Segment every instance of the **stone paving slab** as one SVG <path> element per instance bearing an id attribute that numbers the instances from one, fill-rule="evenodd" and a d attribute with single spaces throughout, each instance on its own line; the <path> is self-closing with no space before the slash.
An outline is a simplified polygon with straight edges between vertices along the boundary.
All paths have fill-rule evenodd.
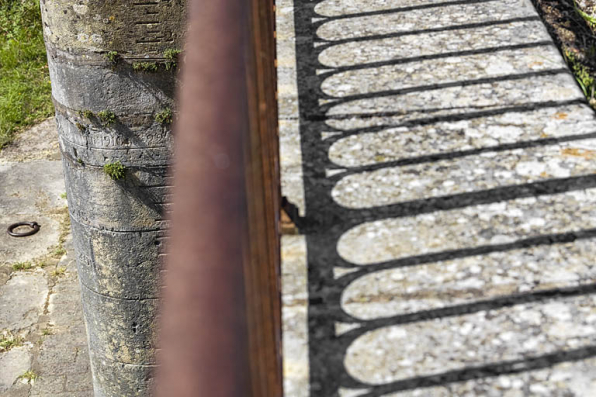
<path id="1" fill-rule="evenodd" d="M 536 19 L 535 11 L 528 4 L 518 0 L 502 0 L 497 2 L 493 1 L 485 1 L 477 2 L 473 1 L 448 3 L 439 7 L 419 7 L 426 5 L 410 6 L 410 10 L 399 12 L 391 10 L 369 10 L 342 15 L 343 18 L 331 18 L 327 21 L 321 21 L 321 26 L 316 30 L 317 38 L 325 41 L 365 40 L 375 36 L 400 34 L 405 35 L 411 35 L 413 31 L 422 32 L 432 31 L 455 30 L 462 31 L 482 27 L 482 25 L 496 25 L 514 23 L 518 18 L 531 19 Z M 399 3 L 400 9 L 404 10 L 403 6 Z"/>
<path id="2" fill-rule="evenodd" d="M 330 0 L 307 2 L 277 0 L 282 193 L 301 209 L 301 235 L 282 237 L 282 249 L 285 388 L 287 396 L 337 397 L 376 396 L 596 396 L 596 275 L 594 271 L 596 188 L 596 118 L 531 3 L 517 0 Z"/>
<path id="3" fill-rule="evenodd" d="M 14 347 L 0 350 L 0 397 L 89 397 L 93 395 L 85 328 L 83 320 L 75 258 L 68 228 L 64 182 L 54 119 L 50 119 L 19 135 L 14 143 L 0 152 L 0 225 L 2 229 L 0 236 L 0 339 L 6 332 L 23 339 Z M 25 238 L 13 238 L 4 233 L 8 224 L 23 220 L 37 221 L 42 226 L 38 234 Z M 21 376 L 31 370 L 37 377 L 34 382 L 23 381 Z M 33 268 L 26 270 L 15 270 L 13 264 L 29 262 Z"/>
<path id="4" fill-rule="evenodd" d="M 570 105 L 566 106 L 556 106 L 527 111 L 515 111 L 463 120 L 430 123 L 420 126 L 407 126 L 383 129 L 378 131 L 348 135 L 334 135 L 334 139 L 330 142 L 329 155 L 332 162 L 339 167 L 354 168 L 386 163 L 399 162 L 403 164 L 414 163 L 416 158 L 435 156 L 456 152 L 486 151 L 494 148 L 503 147 L 507 148 L 524 147 L 518 143 L 537 144 L 547 139 L 558 139 L 564 142 L 579 136 L 589 137 L 593 130 L 592 110 L 584 105 Z"/>
<path id="5" fill-rule="evenodd" d="M 413 60 L 459 56 L 476 52 L 484 53 L 506 49 L 516 46 L 526 47 L 542 45 L 549 39 L 541 22 L 536 20 L 512 22 L 509 24 L 450 31 L 424 32 L 412 36 L 406 35 L 387 38 L 370 38 L 366 41 L 340 41 L 335 45 L 318 46 L 317 50 L 321 52 L 319 59 L 323 68 L 335 67 L 339 68 L 372 66 L 382 62 L 389 63 L 402 63 Z M 323 74 L 326 69 L 320 70 Z"/>
<path id="6" fill-rule="evenodd" d="M 0 234 L 0 261 L 11 262 L 28 261 L 46 254 L 48 248 L 56 243 L 59 237 L 60 217 L 58 213 L 66 204 L 66 200 L 63 196 L 65 190 L 62 172 L 62 167 L 59 161 L 35 158 L 24 162 L 22 158 L 28 158 L 28 150 L 17 151 L 9 145 L 9 153 L 1 152 L 0 161 L 0 183 L 2 195 L 0 202 L 0 226 L 3 230 Z M 35 221 L 39 223 L 44 231 L 25 239 L 14 239 L 4 232 L 8 225 L 22 221 Z M 42 134 L 46 139 L 51 137 Z M 38 146 L 33 144 L 33 150 Z"/>

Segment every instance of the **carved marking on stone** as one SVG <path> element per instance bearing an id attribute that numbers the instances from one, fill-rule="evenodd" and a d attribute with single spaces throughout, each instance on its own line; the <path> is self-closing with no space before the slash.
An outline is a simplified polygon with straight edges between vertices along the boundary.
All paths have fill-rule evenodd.
<path id="1" fill-rule="evenodd" d="M 139 44 L 173 43 L 174 41 L 170 34 L 165 32 L 159 20 L 154 20 L 152 16 L 160 14 L 158 8 L 160 2 L 142 2 L 140 3 L 133 3 L 133 5 L 137 10 L 140 20 L 135 22 L 136 43 Z"/>

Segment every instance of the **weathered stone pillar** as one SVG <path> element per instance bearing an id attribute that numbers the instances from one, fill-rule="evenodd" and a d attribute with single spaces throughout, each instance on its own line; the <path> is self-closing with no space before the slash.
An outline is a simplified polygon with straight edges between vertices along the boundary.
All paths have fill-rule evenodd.
<path id="1" fill-rule="evenodd" d="M 150 396 L 155 361 L 156 321 L 160 272 L 159 252 L 164 238 L 164 211 L 167 207 L 168 180 L 166 171 L 171 153 L 172 139 L 170 127 L 172 118 L 177 56 L 181 48 L 184 31 L 185 0 L 41 0 L 46 43 L 71 217 L 93 370 L 95 396 Z"/>

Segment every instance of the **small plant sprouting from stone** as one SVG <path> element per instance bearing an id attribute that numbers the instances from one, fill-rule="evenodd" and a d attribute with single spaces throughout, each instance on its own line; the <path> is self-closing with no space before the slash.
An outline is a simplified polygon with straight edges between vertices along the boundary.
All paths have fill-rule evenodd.
<path id="1" fill-rule="evenodd" d="M 38 378 L 39 377 L 34 371 L 30 370 L 29 370 L 22 374 L 19 378 L 23 384 L 29 384 L 33 385 Z"/>
<path id="2" fill-rule="evenodd" d="M 124 178 L 125 174 L 125 169 L 126 169 L 124 165 L 122 165 L 120 161 L 115 161 L 117 162 L 105 164 L 103 168 L 105 173 L 112 179 L 114 180 L 118 180 Z"/>
<path id="3" fill-rule="evenodd" d="M 169 60 L 175 61 L 177 60 L 179 55 L 181 52 L 181 50 L 177 49 L 168 49 L 164 51 L 164 58 L 168 59 Z"/>
<path id="4" fill-rule="evenodd" d="M 55 277 L 60 277 L 64 275 L 66 271 L 66 267 L 57 267 L 56 269 L 51 272 L 51 275 Z"/>
<path id="5" fill-rule="evenodd" d="M 168 125 L 172 123 L 173 119 L 173 114 L 171 108 L 167 108 L 162 111 L 156 114 L 155 116 L 155 120 L 159 123 L 163 125 Z"/>
<path id="6" fill-rule="evenodd" d="M 49 328 L 44 328 L 42 331 L 42 335 L 44 336 L 48 336 L 53 334 L 52 330 Z"/>
<path id="7" fill-rule="evenodd" d="M 134 62 L 132 66 L 134 71 L 139 72 L 144 72 L 153 73 L 158 71 L 158 66 L 156 62 Z"/>
<path id="8" fill-rule="evenodd" d="M 54 248 L 53 255 L 56 257 L 62 257 L 66 252 L 66 250 L 62 247 L 60 246 L 55 249 Z"/>
<path id="9" fill-rule="evenodd" d="M 120 56 L 119 56 L 118 52 L 114 51 L 110 51 L 104 55 L 105 57 L 110 63 L 115 64 L 118 62 Z"/>
<path id="10" fill-rule="evenodd" d="M 77 158 L 77 163 L 81 165 L 84 165 L 84 163 L 82 159 L 81 158 Z"/>
<path id="11" fill-rule="evenodd" d="M 31 262 L 19 262 L 12 265 L 12 269 L 15 271 L 29 270 L 30 269 L 34 266 L 33 265 Z"/>
<path id="12" fill-rule="evenodd" d="M 78 113 L 80 117 L 83 117 L 87 119 L 91 119 L 94 115 L 95 114 L 91 111 L 87 109 L 83 110 L 79 110 Z"/>
<path id="13" fill-rule="evenodd" d="M 85 132 L 87 128 L 82 124 L 77 122 L 76 125 L 76 126 L 81 132 Z"/>
<path id="14" fill-rule="evenodd" d="M 178 59 L 179 55 L 181 52 L 181 50 L 175 49 L 169 49 L 165 51 L 163 55 L 166 60 L 164 64 L 165 64 L 165 69 L 169 71 L 170 70 L 177 67 Z"/>
<path id="15" fill-rule="evenodd" d="M 62 199 L 67 199 L 67 193 L 65 192 L 63 193 L 61 193 L 60 196 Z"/>
<path id="16" fill-rule="evenodd" d="M 103 110 L 97 114 L 98 117 L 104 126 L 108 126 L 113 125 L 116 121 L 116 116 L 112 111 L 108 110 Z"/>
<path id="17" fill-rule="evenodd" d="M 21 346 L 23 343 L 23 338 L 17 335 L 14 335 L 11 331 L 5 330 L 0 333 L 0 352 L 4 352 L 9 350 L 15 347 Z"/>

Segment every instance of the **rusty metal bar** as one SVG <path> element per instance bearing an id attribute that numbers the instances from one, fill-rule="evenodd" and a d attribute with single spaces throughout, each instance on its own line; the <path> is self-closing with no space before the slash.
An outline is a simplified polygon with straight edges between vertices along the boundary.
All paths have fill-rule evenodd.
<path id="1" fill-rule="evenodd" d="M 279 246 L 280 223 L 279 148 L 276 88 L 275 49 L 275 24 L 274 5 L 272 0 L 250 0 L 250 42 L 248 55 L 248 92 L 249 116 L 251 123 L 247 153 L 247 184 L 250 232 L 249 237 L 249 255 L 246 267 L 247 286 L 251 375 L 253 396 L 282 396 L 281 343 L 280 253 Z"/>
<path id="2" fill-rule="evenodd" d="M 181 115 L 176 127 L 176 141 L 172 225 L 161 319 L 161 349 L 157 386 L 157 396 L 268 396 L 277 397 L 282 395 L 280 348 L 279 249 L 278 228 L 279 196 L 273 28 L 273 8 L 270 0 L 247 2 L 240 0 L 195 0 L 190 2 L 189 24 L 180 98 Z"/>
<path id="3" fill-rule="evenodd" d="M 161 367 L 158 376 L 158 396 L 245 396 L 249 383 L 248 345 L 243 264 L 247 213 L 246 208 L 243 143 L 248 132 L 245 50 L 247 43 L 246 4 L 239 0 L 196 0 L 190 2 L 188 34 L 180 97 L 181 114 L 176 130 L 172 225 L 161 324 Z"/>

